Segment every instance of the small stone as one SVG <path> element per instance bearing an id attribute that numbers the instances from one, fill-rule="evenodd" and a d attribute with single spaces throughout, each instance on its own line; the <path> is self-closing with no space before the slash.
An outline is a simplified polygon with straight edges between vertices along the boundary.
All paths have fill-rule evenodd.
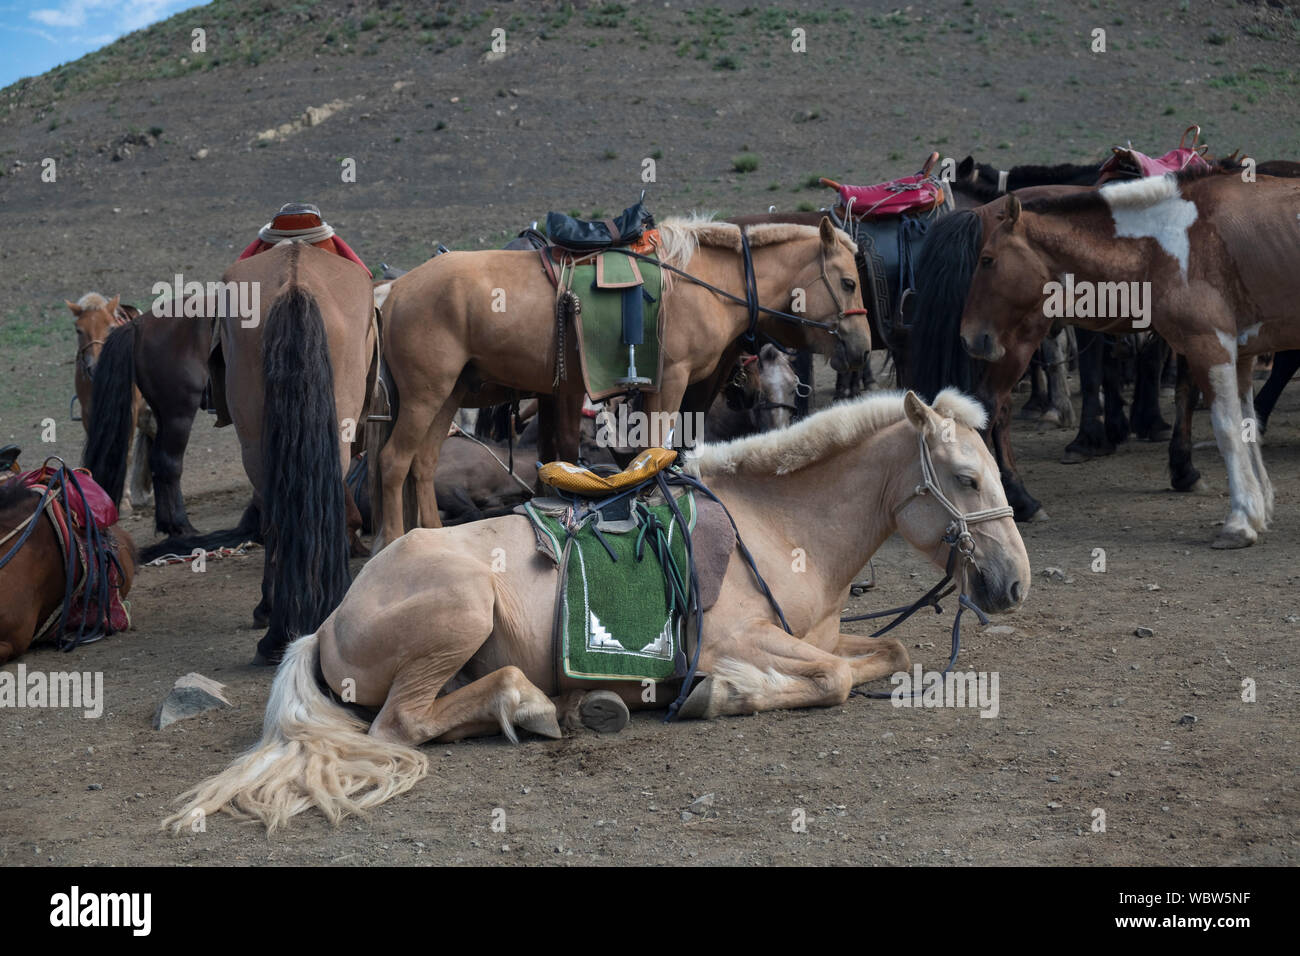
<path id="1" fill-rule="evenodd" d="M 1060 783 L 1060 776 L 1053 774 L 1046 777 L 1047 782 L 1056 783 Z"/>
<path id="2" fill-rule="evenodd" d="M 1066 582 L 1066 577 L 1065 573 L 1062 569 L 1055 567 L 1047 567 L 1042 569 L 1039 573 L 1050 580 L 1062 582 Z"/>
<path id="3" fill-rule="evenodd" d="M 1121 771 L 1117 770 L 1110 770 L 1108 775 L 1114 778 L 1117 778 L 1121 776 Z"/>
<path id="4" fill-rule="evenodd" d="M 1061 803 L 1054 801 L 1049 801 L 1046 806 L 1051 809 L 1059 809 L 1063 806 Z"/>
<path id="5" fill-rule="evenodd" d="M 1178 723 L 1181 726 L 1190 726 L 1196 723 L 1198 719 L 1194 714 L 1186 713 L 1179 718 Z"/>
<path id="6" fill-rule="evenodd" d="M 179 678 L 167 696 L 159 705 L 153 720 L 153 729 L 160 730 L 176 722 L 210 710 L 228 708 L 232 706 L 224 694 L 225 686 L 198 673 L 192 672 Z"/>
<path id="7" fill-rule="evenodd" d="M 102 784 L 94 783 L 87 786 L 87 791 L 100 791 L 103 789 Z"/>
<path id="8" fill-rule="evenodd" d="M 1153 583 L 1146 586 L 1146 590 L 1151 591 L 1157 591 L 1161 590 L 1161 586 L 1157 584 Z"/>
<path id="9" fill-rule="evenodd" d="M 1154 631 L 1152 628 L 1144 626 L 1139 626 L 1135 628 L 1134 634 L 1139 638 L 1150 638 L 1154 636 Z"/>
<path id="10" fill-rule="evenodd" d="M 1012 626 L 1008 625 L 996 625 L 985 628 L 983 632 L 990 635 L 1012 635 L 1016 633 L 1016 629 Z"/>
<path id="11" fill-rule="evenodd" d="M 208 148 L 204 147 L 201 148 L 191 155 L 191 160 L 204 160 L 209 154 Z"/>

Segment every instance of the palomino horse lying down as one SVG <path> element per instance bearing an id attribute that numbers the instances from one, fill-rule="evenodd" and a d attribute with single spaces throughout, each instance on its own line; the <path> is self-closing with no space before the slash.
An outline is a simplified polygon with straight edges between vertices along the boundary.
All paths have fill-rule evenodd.
<path id="1" fill-rule="evenodd" d="M 855 574 L 894 531 L 941 568 L 947 565 L 952 546 L 970 559 L 954 574 L 974 601 L 990 612 L 1009 611 L 1024 602 L 1030 586 L 1030 564 L 989 453 L 976 430 L 985 421 L 982 407 L 956 391 L 944 391 L 931 409 L 912 393 L 881 393 L 823 411 L 787 429 L 701 449 L 700 475 L 726 506 L 791 627 L 783 631 L 743 560 L 730 561 L 716 601 L 704 614 L 699 673 L 709 675 L 693 689 L 679 714 L 700 718 L 844 703 L 852 687 L 909 668 L 909 654 L 898 641 L 842 634 L 839 619 Z M 639 682 L 576 681 L 557 674 L 552 654 L 552 620 L 557 584 L 555 567 L 539 555 L 529 519 L 513 515 L 454 528 L 413 530 L 383 550 L 360 573 L 341 604 L 318 629 L 291 645 L 272 685 L 261 743 L 221 773 L 184 795 L 185 807 L 165 822 L 176 829 L 218 809 L 274 828 L 314 805 L 333 821 L 375 806 L 413 786 L 428 770 L 420 743 L 501 732 L 515 740 L 517 727 L 554 739 L 561 735 L 557 706 L 581 691 L 612 690 L 631 707 L 644 707 Z M 379 713 L 370 725 L 334 701 L 318 681 Z M 803 571 L 791 566 L 791 548 L 805 550 Z"/>

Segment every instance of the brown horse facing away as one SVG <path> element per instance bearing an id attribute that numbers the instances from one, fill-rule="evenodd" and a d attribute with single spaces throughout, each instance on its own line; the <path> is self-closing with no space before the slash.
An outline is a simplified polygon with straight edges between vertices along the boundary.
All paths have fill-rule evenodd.
<path id="1" fill-rule="evenodd" d="M 58 616 L 63 604 L 67 586 L 65 558 L 53 528 L 48 509 L 36 512 L 41 503 L 41 490 L 24 486 L 18 479 L 0 480 L 0 562 L 0 592 L 4 597 L 0 602 L 0 666 L 20 656 L 39 639 L 41 643 L 57 637 Z M 102 530 L 112 539 L 112 545 L 123 575 L 120 594 L 123 598 L 130 591 L 136 568 L 134 543 L 126 531 L 115 525 Z M 27 540 L 19 547 L 17 543 L 26 530 L 29 520 L 36 524 Z"/>
<path id="2" fill-rule="evenodd" d="M 498 250 L 441 254 L 392 282 L 384 307 L 384 355 L 400 400 L 392 433 L 379 454 L 377 474 L 382 492 L 375 503 L 382 535 L 376 539 L 375 550 L 403 535 L 402 489 L 409 474 L 415 481 L 420 525 L 438 527 L 434 476 L 441 444 L 459 407 L 484 403 L 476 394 L 482 385 L 557 396 L 556 404 L 576 419 L 583 392 L 582 376 L 573 374 L 556 386 L 555 291 L 533 251 Z M 740 226 L 700 219 L 668 219 L 659 225 L 661 260 L 742 299 L 738 305 L 691 281 L 665 271 L 661 333 L 663 364 L 659 392 L 642 392 L 645 413 L 677 412 L 688 386 L 726 375 L 739 350 L 738 342 L 748 327 Z M 785 344 L 827 353 L 836 369 L 858 367 L 867 357 L 871 336 L 857 281 L 856 246 L 826 218 L 819 226 L 761 225 L 748 230 L 760 306 L 787 312 L 802 298 L 802 317 L 830 326 L 830 333 L 762 314 L 757 321 L 758 331 Z M 543 420 L 540 450 L 544 459 L 573 458 L 578 448 L 550 448 L 548 422 Z M 567 369 L 579 368 L 573 333 L 567 336 Z M 494 308 L 504 297 L 506 312 Z"/>
<path id="3" fill-rule="evenodd" d="M 1002 220 L 986 239 L 962 319 L 961 338 L 970 355 L 990 361 L 1006 358 L 1022 370 L 1053 321 L 1046 304 L 1065 289 L 1064 276 L 1078 293 L 1095 290 L 1093 316 L 1074 316 L 1070 322 L 1099 331 L 1132 331 L 1139 318 L 1133 308 L 1112 308 L 1116 301 L 1134 304 L 1143 296 L 1151 327 L 1187 360 L 1192 379 L 1208 398 L 1216 440 L 1227 467 L 1231 511 L 1213 544 L 1218 549 L 1252 545 L 1271 520 L 1274 496 L 1256 436 L 1252 436 L 1254 357 L 1263 352 L 1300 347 L 1300 325 L 1294 304 L 1300 300 L 1300 181 L 1262 176 L 1252 182 L 1214 172 L 1176 174 L 1108 185 L 1079 195 L 1022 202 L 1011 196 Z"/>
<path id="4" fill-rule="evenodd" d="M 285 646 L 296 636 L 314 631 L 339 602 L 348 586 L 347 494 L 343 485 L 353 441 L 360 438 L 367 407 L 367 382 L 375 352 L 374 302 L 370 277 L 356 263 L 308 244 L 286 242 L 233 264 L 221 278 L 228 288 L 258 289 L 256 314 L 245 319 L 237 310 L 210 300 L 207 313 L 218 318 L 220 354 L 213 357 L 213 395 L 235 426 L 243 462 L 262 520 L 266 543 L 262 602 L 255 615 L 269 612 L 269 629 L 257 646 L 260 661 L 278 662 Z"/>
<path id="5" fill-rule="evenodd" d="M 551 633 L 557 571 L 538 551 L 528 518 L 508 516 L 451 528 L 414 530 L 373 557 L 321 629 L 291 645 L 272 685 L 261 743 L 221 773 L 182 796 L 185 806 L 164 823 L 176 829 L 219 810 L 275 828 L 314 805 L 333 821 L 374 806 L 412 787 L 428 770 L 418 744 L 501 732 L 514 740 L 517 726 L 552 739 L 561 736 L 560 719 L 586 691 L 612 690 L 631 708 L 664 707 L 677 691 L 645 704 L 639 682 L 586 682 L 555 675 Z M 975 429 L 985 420 L 981 406 L 949 389 L 930 408 L 912 393 L 880 393 L 823 411 L 785 429 L 701 449 L 700 473 L 729 510 L 791 627 L 781 628 L 743 560 L 731 560 L 716 603 L 704 613 L 699 673 L 709 675 L 691 691 L 680 716 L 701 718 L 844 703 L 853 686 L 909 668 L 909 654 L 898 641 L 843 634 L 839 618 L 854 576 L 894 531 L 940 568 L 949 561 L 945 535 L 969 515 L 974 561 L 956 573 L 975 602 L 992 613 L 1013 610 L 1025 600 L 1031 583 L 1028 556 L 1003 494 L 994 461 Z M 379 711 L 370 725 L 330 697 L 347 688 L 357 704 Z M 921 493 L 924 457 L 952 512 L 933 494 Z M 807 552 L 806 570 L 792 571 L 789 552 L 795 543 Z"/>
<path id="6" fill-rule="evenodd" d="M 74 388 L 81 411 L 81 421 L 89 439 L 95 425 L 93 382 L 100 354 L 112 332 L 134 320 L 140 313 L 140 309 L 120 303 L 120 295 L 108 300 L 98 293 L 88 292 L 75 303 L 64 300 L 73 315 L 78 345 L 74 373 Z M 156 429 L 151 412 L 139 389 L 132 390 L 130 411 L 131 427 L 127 435 L 128 445 L 131 432 L 137 436 L 130 457 L 133 462 L 130 486 L 123 495 L 119 493 L 124 509 L 148 503 L 152 486 L 149 461 Z M 125 473 L 127 455 L 124 449 L 122 467 Z"/>

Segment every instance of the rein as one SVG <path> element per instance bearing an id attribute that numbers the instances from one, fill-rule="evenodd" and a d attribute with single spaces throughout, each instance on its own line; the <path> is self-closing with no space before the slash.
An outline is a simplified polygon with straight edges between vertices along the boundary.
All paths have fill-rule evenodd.
<path id="1" fill-rule="evenodd" d="M 937 613 L 943 613 L 939 601 L 957 591 L 959 585 L 950 583 L 960 573 L 959 605 L 952 626 L 952 645 L 950 659 L 941 674 L 948 674 L 956 662 L 960 648 L 960 627 L 962 615 L 969 608 L 984 626 L 988 624 L 987 614 L 974 603 L 966 593 L 967 568 L 977 565 L 974 557 L 975 543 L 969 529 L 972 524 L 1014 516 L 1014 509 L 1008 505 L 964 513 L 942 492 L 923 431 L 918 436 L 922 476 L 922 483 L 893 510 L 893 517 L 923 495 L 932 497 L 946 510 L 952 519 L 946 529 L 942 541 L 950 547 L 943 579 L 910 605 L 866 614 L 842 617 L 841 623 L 872 620 L 896 615 L 892 621 L 870 635 L 873 639 L 882 636 L 925 607 L 933 607 Z M 849 696 L 861 696 L 873 699 L 893 699 L 893 692 L 860 691 L 854 688 Z M 922 692 L 914 688 L 910 696 L 915 697 Z"/>
<path id="2" fill-rule="evenodd" d="M 758 300 L 757 283 L 752 260 L 752 254 L 746 228 L 741 227 L 741 249 L 744 266 L 746 291 L 744 299 L 694 276 L 678 267 L 662 261 L 655 257 L 625 249 L 618 250 L 631 257 L 653 263 L 664 269 L 708 290 L 721 297 L 746 308 L 749 320 L 746 338 L 751 341 L 755 339 L 757 323 L 760 315 L 765 315 L 807 328 L 816 328 L 838 339 L 839 333 L 833 323 L 818 321 L 761 305 Z M 844 309 L 833 289 L 826 271 L 825 249 L 819 249 L 821 268 L 819 278 L 825 283 L 832 302 L 836 304 L 838 320 L 853 315 L 867 315 L 867 309 Z"/>

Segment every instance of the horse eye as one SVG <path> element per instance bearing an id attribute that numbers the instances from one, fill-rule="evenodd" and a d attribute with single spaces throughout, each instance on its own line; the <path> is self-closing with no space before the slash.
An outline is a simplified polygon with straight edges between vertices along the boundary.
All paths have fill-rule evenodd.
<path id="1" fill-rule="evenodd" d="M 991 267 L 995 261 L 992 256 L 984 255 L 986 256 L 982 256 L 980 262 L 982 266 L 987 267 Z"/>
<path id="2" fill-rule="evenodd" d="M 957 477 L 960 484 L 973 490 L 978 490 L 978 481 L 973 477 L 961 475 Z"/>
<path id="3" fill-rule="evenodd" d="M 856 283 L 853 279 L 847 278 L 842 278 L 841 282 L 844 289 L 850 292 L 854 291 L 856 287 Z"/>

